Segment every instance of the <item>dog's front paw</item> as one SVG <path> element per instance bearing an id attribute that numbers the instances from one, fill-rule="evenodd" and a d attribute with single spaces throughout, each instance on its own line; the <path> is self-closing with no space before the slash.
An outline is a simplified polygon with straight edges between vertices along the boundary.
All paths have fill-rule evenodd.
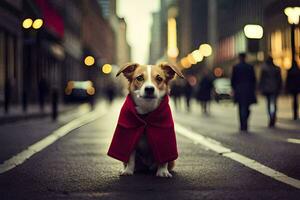
<path id="1" fill-rule="evenodd" d="M 134 172 L 135 171 L 129 168 L 125 168 L 125 169 L 121 171 L 120 175 L 123 176 L 129 176 L 133 175 Z"/>
<path id="2" fill-rule="evenodd" d="M 167 170 L 169 169 L 158 169 L 156 175 L 157 177 L 161 177 L 170 178 L 172 177 L 172 174 Z"/>

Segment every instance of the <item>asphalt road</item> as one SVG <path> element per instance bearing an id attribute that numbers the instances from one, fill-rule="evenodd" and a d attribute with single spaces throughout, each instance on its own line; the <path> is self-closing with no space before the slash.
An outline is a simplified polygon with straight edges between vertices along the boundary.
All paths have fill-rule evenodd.
<path id="1" fill-rule="evenodd" d="M 128 177 L 119 177 L 122 164 L 106 155 L 116 123 L 122 100 L 118 100 L 112 107 L 102 106 L 99 111 L 100 118 L 72 131 L 68 134 L 34 155 L 22 164 L 0 175 L 0 200 L 13 199 L 132 199 L 286 199 L 300 199 L 300 190 L 288 184 L 281 182 L 219 154 L 200 144 L 196 141 L 181 134 L 177 133 L 178 146 L 180 155 L 171 179 L 157 178 L 151 173 L 141 173 Z M 213 105 L 209 116 L 202 115 L 198 106 L 194 102 L 191 114 L 182 109 L 173 112 L 176 123 L 195 133 L 217 141 L 221 145 L 295 179 L 300 181 L 300 144 L 287 142 L 287 138 L 300 139 L 300 122 L 291 121 L 287 99 L 282 99 L 280 106 L 278 129 L 266 129 L 267 120 L 263 102 L 253 108 L 250 130 L 250 134 L 238 134 L 237 127 L 236 109 L 232 104 Z M 67 116 L 57 123 L 52 123 L 46 120 L 38 120 L 0 126 L 0 164 L 23 150 L 28 146 L 40 140 L 50 134 L 58 128 L 81 115 L 80 114 L 71 117 Z M 107 111 L 105 115 L 100 115 L 103 111 Z"/>

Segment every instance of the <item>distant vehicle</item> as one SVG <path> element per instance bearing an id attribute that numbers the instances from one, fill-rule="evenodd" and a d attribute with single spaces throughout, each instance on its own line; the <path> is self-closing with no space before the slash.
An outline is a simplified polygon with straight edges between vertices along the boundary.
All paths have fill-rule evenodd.
<path id="1" fill-rule="evenodd" d="M 78 101 L 82 102 L 91 100 L 95 94 L 95 89 L 93 85 L 92 81 L 69 81 L 65 89 L 65 100 L 71 102 Z"/>
<path id="2" fill-rule="evenodd" d="M 213 83 L 214 87 L 214 97 L 217 102 L 221 101 L 222 100 L 232 100 L 232 90 L 231 83 L 230 79 L 226 78 L 217 78 L 219 79 L 215 79 Z"/>

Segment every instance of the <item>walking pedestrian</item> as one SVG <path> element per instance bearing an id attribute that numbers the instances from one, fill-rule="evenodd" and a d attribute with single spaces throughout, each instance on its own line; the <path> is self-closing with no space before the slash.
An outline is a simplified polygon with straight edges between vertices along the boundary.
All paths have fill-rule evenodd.
<path id="1" fill-rule="evenodd" d="M 106 86 L 105 91 L 106 97 L 109 104 L 109 105 L 113 105 L 112 104 L 115 98 L 116 93 L 115 90 L 116 90 L 115 87 L 114 83 L 112 82 Z"/>
<path id="2" fill-rule="evenodd" d="M 186 81 L 186 82 L 183 88 L 183 93 L 185 97 L 186 107 L 186 109 L 189 113 L 190 109 L 190 101 L 192 97 L 193 91 L 193 87 L 189 81 Z"/>
<path id="3" fill-rule="evenodd" d="M 44 112 L 45 102 L 46 98 L 48 94 L 48 85 L 47 80 L 43 77 L 39 80 L 38 89 L 39 101 L 39 105 L 41 112 Z"/>
<path id="4" fill-rule="evenodd" d="M 273 57 L 269 56 L 266 61 L 263 65 L 259 83 L 259 86 L 260 90 L 265 97 L 266 98 L 268 115 L 269 117 L 269 127 L 274 127 L 276 122 L 277 102 L 277 98 L 280 92 L 281 87 L 282 83 L 281 74 L 280 68 L 273 63 Z"/>
<path id="5" fill-rule="evenodd" d="M 180 106 L 181 100 L 180 102 L 181 94 L 181 86 L 179 81 L 177 80 L 176 80 L 172 83 L 171 88 L 170 95 L 173 99 L 176 111 L 177 110 L 178 110 Z"/>
<path id="6" fill-rule="evenodd" d="M 250 108 L 251 104 L 256 103 L 256 93 L 255 95 L 256 80 L 255 76 L 254 67 L 246 62 L 246 54 L 244 53 L 240 53 L 239 56 L 239 63 L 233 67 L 231 82 L 234 94 L 234 100 L 238 105 L 240 124 L 240 128 L 241 132 L 247 132 L 248 130 L 248 119 L 250 115 Z"/>
<path id="7" fill-rule="evenodd" d="M 299 110 L 298 112 L 299 106 L 298 99 L 298 95 L 300 92 L 300 71 L 299 66 L 298 66 L 296 61 L 294 60 L 292 63 L 292 67 L 288 70 L 286 82 L 286 88 L 288 93 L 292 95 L 293 99 L 293 103 L 292 107 L 293 111 L 293 119 L 296 120 L 299 118 Z"/>
<path id="8" fill-rule="evenodd" d="M 211 94 L 213 87 L 213 79 L 208 70 L 205 68 L 203 71 L 203 76 L 200 82 L 199 83 L 197 92 L 196 96 L 201 105 L 202 111 L 204 114 L 208 114 L 209 106 L 209 104 L 211 100 Z"/>

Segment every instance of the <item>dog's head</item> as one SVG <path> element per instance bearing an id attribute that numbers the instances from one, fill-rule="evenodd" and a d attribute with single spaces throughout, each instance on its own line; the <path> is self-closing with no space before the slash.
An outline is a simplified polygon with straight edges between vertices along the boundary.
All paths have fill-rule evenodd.
<path id="1" fill-rule="evenodd" d="M 184 78 L 184 77 L 180 70 L 176 67 L 166 63 L 163 63 L 155 65 L 142 65 L 135 63 L 129 63 L 122 67 L 119 71 L 116 76 L 120 75 L 122 73 L 128 79 L 129 83 L 129 91 L 134 94 L 138 97 L 148 100 L 161 98 L 167 94 L 169 89 L 169 82 L 175 77 L 176 73 L 179 77 Z"/>

